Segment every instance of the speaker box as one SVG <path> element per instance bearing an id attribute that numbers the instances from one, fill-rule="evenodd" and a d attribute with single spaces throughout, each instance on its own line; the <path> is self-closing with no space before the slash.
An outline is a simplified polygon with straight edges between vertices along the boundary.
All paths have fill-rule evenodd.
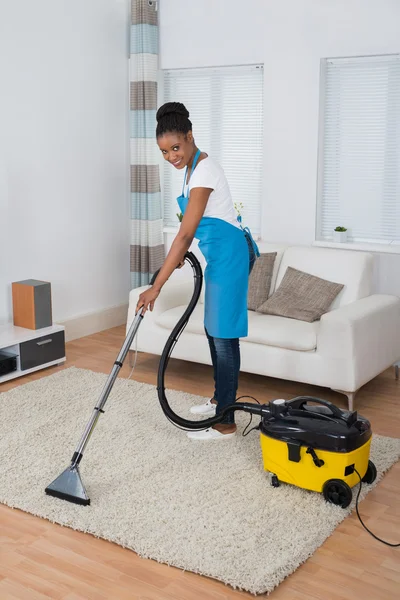
<path id="1" fill-rule="evenodd" d="M 34 330 L 52 326 L 51 283 L 32 279 L 26 280 L 12 283 L 13 315 L 13 325 Z"/>

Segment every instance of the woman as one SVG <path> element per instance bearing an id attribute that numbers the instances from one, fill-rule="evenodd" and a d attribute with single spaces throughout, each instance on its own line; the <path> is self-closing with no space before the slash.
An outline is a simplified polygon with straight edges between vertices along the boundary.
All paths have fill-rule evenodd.
<path id="1" fill-rule="evenodd" d="M 190 412 L 208 417 L 220 413 L 223 408 L 235 402 L 240 368 L 239 338 L 248 335 L 247 306 L 248 278 L 258 253 L 258 249 L 248 230 L 243 230 L 237 218 L 227 181 L 223 171 L 216 161 L 197 148 L 193 136 L 189 113 L 183 104 L 170 102 L 160 107 L 157 113 L 157 143 L 165 159 L 176 169 L 185 170 L 182 194 L 177 200 L 183 216 L 179 231 L 152 287 L 141 294 L 136 309 L 152 310 L 162 287 L 179 264 L 183 264 L 184 257 L 194 238 L 199 239 L 199 247 L 207 262 L 205 273 L 205 302 L 204 325 L 209 344 L 214 371 L 215 391 L 213 398 L 206 403 L 192 408 Z M 236 431 L 234 412 L 230 412 L 221 422 L 206 430 L 189 432 L 189 438 L 200 440 L 228 439 L 234 436 Z"/>

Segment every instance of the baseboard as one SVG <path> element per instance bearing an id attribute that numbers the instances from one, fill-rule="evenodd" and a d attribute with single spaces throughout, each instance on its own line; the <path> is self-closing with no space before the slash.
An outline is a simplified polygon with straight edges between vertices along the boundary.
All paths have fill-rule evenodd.
<path id="1" fill-rule="evenodd" d="M 128 311 L 128 303 L 122 305 L 116 306 L 93 313 L 88 314 L 57 322 L 59 324 L 65 326 L 65 332 L 66 342 L 70 341 L 121 325 L 126 324 Z"/>

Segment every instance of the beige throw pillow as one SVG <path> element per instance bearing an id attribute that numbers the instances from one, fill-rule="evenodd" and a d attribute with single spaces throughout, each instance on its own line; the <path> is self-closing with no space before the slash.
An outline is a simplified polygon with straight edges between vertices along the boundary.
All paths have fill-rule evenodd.
<path id="1" fill-rule="evenodd" d="M 272 252 L 270 253 L 262 253 L 257 259 L 249 278 L 248 295 L 248 310 L 254 311 L 265 302 L 268 298 L 271 286 L 273 270 L 277 252 Z"/>
<path id="2" fill-rule="evenodd" d="M 298 270 L 291 267 L 288 267 L 280 285 L 273 295 L 261 306 L 257 310 L 258 313 L 269 314 L 291 318 L 308 322 L 312 322 L 318 320 L 323 314 L 327 312 L 332 303 L 344 286 L 343 284 L 335 283 Z"/>

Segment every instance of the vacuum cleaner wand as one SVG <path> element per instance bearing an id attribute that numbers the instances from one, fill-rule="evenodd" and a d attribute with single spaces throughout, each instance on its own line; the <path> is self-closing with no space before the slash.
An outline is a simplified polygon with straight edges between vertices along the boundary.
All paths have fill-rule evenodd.
<path id="1" fill-rule="evenodd" d="M 83 456 L 83 453 L 100 416 L 104 411 L 103 409 L 128 352 L 143 318 L 142 311 L 139 311 L 136 315 L 131 325 L 123 345 L 104 386 L 99 399 L 86 426 L 78 445 L 72 457 L 70 466 L 61 473 L 45 490 L 46 494 L 78 504 L 85 505 L 90 505 L 90 499 L 82 482 L 79 470 L 79 464 Z"/>

